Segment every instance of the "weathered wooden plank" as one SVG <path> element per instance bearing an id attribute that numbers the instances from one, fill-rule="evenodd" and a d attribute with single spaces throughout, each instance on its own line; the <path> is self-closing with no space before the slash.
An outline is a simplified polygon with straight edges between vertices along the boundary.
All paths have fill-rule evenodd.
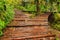
<path id="1" fill-rule="evenodd" d="M 11 27 L 15 26 L 17 27 L 18 26 L 25 26 L 25 21 L 14 21 L 7 25 L 8 26 L 13 26 Z"/>
<path id="2" fill-rule="evenodd" d="M 11 40 L 22 40 L 29 39 L 33 39 L 36 38 L 34 39 L 39 38 L 43 38 L 50 37 L 55 37 L 55 35 L 53 34 L 47 34 L 45 35 L 41 35 L 31 36 L 20 38 L 14 38 Z M 53 38 L 49 38 L 51 39 Z"/>

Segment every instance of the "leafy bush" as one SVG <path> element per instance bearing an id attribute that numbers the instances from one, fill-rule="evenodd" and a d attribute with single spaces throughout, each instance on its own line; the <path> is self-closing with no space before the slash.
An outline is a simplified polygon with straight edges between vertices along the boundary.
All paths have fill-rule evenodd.
<path id="1" fill-rule="evenodd" d="M 25 7 L 17 5 L 19 6 L 15 7 L 23 11 L 36 11 L 36 5 L 31 4 L 27 4 Z"/>
<path id="2" fill-rule="evenodd" d="M 8 23 L 10 23 L 11 19 L 12 20 L 14 16 L 14 6 L 18 4 L 17 0 L 0 0 L 0 36 L 4 35 L 3 34 L 2 30 L 5 28 Z"/>
<path id="3" fill-rule="evenodd" d="M 54 18 L 54 22 L 53 20 L 51 24 L 50 22 L 51 28 L 53 28 L 60 31 L 60 13 L 54 13 L 53 17 L 51 18 Z"/>
<path id="4" fill-rule="evenodd" d="M 60 3 L 59 5 L 60 2 L 57 2 L 60 0 L 53 0 L 55 1 L 52 0 L 48 2 L 52 5 L 51 6 L 52 10 L 51 11 L 53 15 L 52 18 L 54 19 L 49 19 L 53 22 L 49 22 L 52 28 L 59 30 L 60 30 L 60 12 L 59 14 L 60 10 Z M 55 21 L 52 21 L 53 20 Z"/>
<path id="5" fill-rule="evenodd" d="M 36 11 L 36 5 L 32 4 L 28 4 L 24 7 L 28 10 L 25 11 Z"/>

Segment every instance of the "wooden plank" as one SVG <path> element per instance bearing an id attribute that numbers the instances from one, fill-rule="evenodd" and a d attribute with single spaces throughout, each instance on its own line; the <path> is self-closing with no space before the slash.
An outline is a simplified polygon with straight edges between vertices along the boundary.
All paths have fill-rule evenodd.
<path id="1" fill-rule="evenodd" d="M 38 19 L 34 19 L 22 18 L 14 18 L 13 20 L 21 21 L 22 20 L 34 21 L 47 21 L 47 19 L 46 18 Z"/>
<path id="2" fill-rule="evenodd" d="M 20 38 L 14 38 L 11 40 L 19 40 L 26 39 L 37 38 L 42 38 L 51 37 L 55 37 L 55 35 L 53 34 L 48 34 L 44 35 L 41 35 L 31 36 Z"/>
<path id="3" fill-rule="evenodd" d="M 25 21 L 24 20 L 22 21 L 13 21 L 9 24 L 6 26 L 25 26 Z"/>

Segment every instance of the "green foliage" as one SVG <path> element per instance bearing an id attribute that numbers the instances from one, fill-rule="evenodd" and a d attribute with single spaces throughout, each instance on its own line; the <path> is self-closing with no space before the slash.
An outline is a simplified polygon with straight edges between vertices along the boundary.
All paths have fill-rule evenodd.
<path id="1" fill-rule="evenodd" d="M 55 20 L 58 21 L 60 20 L 60 13 L 54 13 Z"/>
<path id="2" fill-rule="evenodd" d="M 52 12 L 53 14 L 54 22 L 53 20 L 51 24 L 50 22 L 51 27 L 55 29 L 60 30 L 60 12 L 59 14 L 60 10 L 60 0 L 40 0 L 40 2 L 39 6 L 41 14 L 43 12 Z M 56 12 L 56 13 L 55 14 L 55 12 Z M 50 20 L 51 20 L 51 19 L 50 18 Z"/>
<path id="3" fill-rule="evenodd" d="M 7 27 L 5 26 L 9 23 L 11 23 L 9 22 L 13 19 L 14 15 L 14 6 L 17 5 L 17 1 L 15 0 L 0 0 L 0 36 L 4 35 L 3 34 L 2 30 Z"/>
<path id="4" fill-rule="evenodd" d="M 56 11 L 60 10 L 60 6 L 59 8 L 60 5 L 57 5 L 58 0 L 39 0 L 39 6 L 40 12 L 58 12 Z M 36 10 L 37 7 L 35 2 L 35 4 L 33 3 L 25 3 L 25 6 L 23 8 L 22 3 L 21 1 L 21 7 L 19 4 L 17 8 L 24 11 L 36 11 L 37 9 Z M 34 2 L 38 1 L 36 0 L 34 1 L 32 2 Z"/>
<path id="5" fill-rule="evenodd" d="M 25 6 L 26 10 L 27 11 L 36 11 L 36 5 L 30 4 L 28 4 Z"/>
<path id="6" fill-rule="evenodd" d="M 2 30 L 5 26 L 5 22 L 0 19 L 0 30 Z"/>
<path id="7" fill-rule="evenodd" d="M 60 31 L 60 13 L 54 13 L 53 17 L 54 15 L 53 19 L 54 17 L 54 21 L 51 23 L 49 24 L 51 24 L 51 28 L 53 28 Z"/>
<path id="8" fill-rule="evenodd" d="M 40 9 L 40 12 L 46 12 L 46 9 L 45 5 L 41 4 L 39 5 Z"/>
<path id="9" fill-rule="evenodd" d="M 59 40 L 58 36 L 57 38 L 56 36 L 56 40 Z"/>
<path id="10" fill-rule="evenodd" d="M 19 6 L 15 7 L 17 8 L 24 11 L 36 11 L 36 5 L 31 4 L 27 4 L 25 7 L 17 5 Z"/>

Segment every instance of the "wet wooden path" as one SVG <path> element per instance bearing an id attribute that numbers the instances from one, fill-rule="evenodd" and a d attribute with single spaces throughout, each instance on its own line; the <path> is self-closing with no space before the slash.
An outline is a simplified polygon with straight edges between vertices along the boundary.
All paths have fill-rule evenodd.
<path id="1" fill-rule="evenodd" d="M 18 10 L 15 10 L 15 14 L 16 12 L 15 17 L 7 27 L 4 31 L 4 36 L 1 37 L 0 40 L 55 40 L 55 36 L 51 31 L 50 29 L 49 31 L 48 18 L 49 14 L 45 14 L 38 16 L 34 18 L 29 18 L 26 14 L 22 14 L 24 13 Z"/>

